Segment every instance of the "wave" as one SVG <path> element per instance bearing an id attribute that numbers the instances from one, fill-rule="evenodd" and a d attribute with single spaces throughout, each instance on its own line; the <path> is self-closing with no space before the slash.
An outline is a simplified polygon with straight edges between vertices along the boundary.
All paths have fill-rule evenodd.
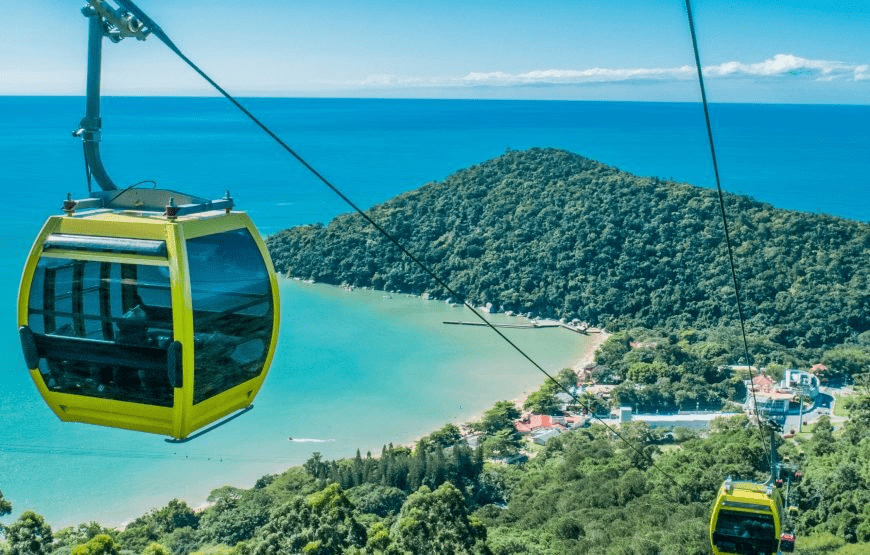
<path id="1" fill-rule="evenodd" d="M 334 442 L 336 439 L 327 439 L 305 438 L 291 438 L 293 437 L 287 439 L 292 442 L 305 443 L 319 443 Z"/>

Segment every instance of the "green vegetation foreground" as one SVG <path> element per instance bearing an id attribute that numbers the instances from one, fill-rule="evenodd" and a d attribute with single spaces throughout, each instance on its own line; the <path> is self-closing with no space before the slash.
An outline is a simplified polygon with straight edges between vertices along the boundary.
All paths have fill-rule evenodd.
<path id="1" fill-rule="evenodd" d="M 293 468 L 280 475 L 265 476 L 249 491 L 226 486 L 212 492 L 209 507 L 198 513 L 177 499 L 135 520 L 121 532 L 90 523 L 53 532 L 40 516 L 27 511 L 5 529 L 4 555 L 117 555 L 125 553 L 149 555 L 288 555 L 298 553 L 321 554 L 589 554 L 707 554 L 709 508 L 724 475 L 763 479 L 766 471 L 759 433 L 745 416 L 715 421 L 707 438 L 698 437 L 687 430 L 678 430 L 675 443 L 638 422 L 623 426 L 622 433 L 641 448 L 642 455 L 614 438 L 602 425 L 576 430 L 553 439 L 533 458 L 521 466 L 483 462 L 483 448 L 473 450 L 462 442 L 452 424 L 421 440 L 414 449 L 386 446 L 380 457 L 360 456 L 338 461 L 324 461 L 316 454 L 302 467 Z M 794 519 L 798 533 L 797 554 L 865 554 L 870 546 L 870 469 L 860 461 L 870 460 L 870 397 L 862 395 L 851 404 L 852 419 L 834 434 L 824 418 L 813 437 L 781 446 L 781 454 L 801 461 L 806 476 L 794 495 L 798 501 Z M 505 429 L 503 405 L 497 403 L 478 427 L 492 438 Z M 0 496 L 0 508 L 8 513 L 9 503 Z M 650 466 L 651 455 L 659 469 Z"/>

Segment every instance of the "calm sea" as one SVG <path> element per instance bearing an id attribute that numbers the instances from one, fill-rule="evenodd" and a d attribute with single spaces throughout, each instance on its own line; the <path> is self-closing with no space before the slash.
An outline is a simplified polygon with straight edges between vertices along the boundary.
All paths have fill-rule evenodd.
<path id="1" fill-rule="evenodd" d="M 0 220 L 4 256 L 0 260 L 0 310 L 8 332 L 0 335 L 0 349 L 9 355 L 0 384 L 0 489 L 18 512 L 30 508 L 46 516 L 54 527 L 92 520 L 117 525 L 177 496 L 195 505 L 204 501 L 209 491 L 226 483 L 249 488 L 260 475 L 301 463 L 316 449 L 328 457 L 351 456 L 357 449 L 377 451 L 386 442 L 408 442 L 448 421 L 467 419 L 502 398 L 512 398 L 538 386 L 541 375 L 484 329 L 443 326 L 442 320 L 463 318 L 462 312 L 443 303 L 287 281 L 282 284 L 282 335 L 274 366 L 252 412 L 186 445 L 171 445 L 154 436 L 59 422 L 43 405 L 25 371 L 14 326 L 17 285 L 28 248 L 47 214 L 57 212 L 68 191 L 81 198 L 86 190 L 80 142 L 69 137 L 83 114 L 83 98 L 0 98 L 0 158 L 7 216 Z M 565 148 L 640 175 L 653 175 L 708 186 L 713 184 L 702 114 L 698 105 L 651 103 L 381 100 L 250 99 L 248 106 L 359 205 L 366 207 L 512 149 L 545 146 Z M 217 198 L 229 188 L 240 209 L 249 211 L 265 235 L 296 224 L 326 221 L 348 209 L 222 99 L 107 98 L 103 106 L 103 155 L 110 174 L 122 186 L 149 179 L 165 187 Z M 716 105 L 712 111 L 724 188 L 786 208 L 870 221 L 870 106 Z M 537 330 L 510 334 L 551 371 L 565 366 L 584 349 L 581 337 L 565 332 Z M 287 436 L 321 442 L 288 443 Z"/>

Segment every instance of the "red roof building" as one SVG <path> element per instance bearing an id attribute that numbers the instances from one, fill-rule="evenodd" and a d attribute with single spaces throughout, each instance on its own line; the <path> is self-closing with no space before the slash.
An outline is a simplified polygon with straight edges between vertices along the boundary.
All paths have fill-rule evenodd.
<path id="1" fill-rule="evenodd" d="M 823 373 L 827 371 L 828 367 L 821 363 L 820 363 L 813 365 L 812 368 L 811 367 L 810 372 L 814 374 Z"/>
<path id="2" fill-rule="evenodd" d="M 759 375 L 753 378 L 753 389 L 757 391 L 769 392 L 773 391 L 774 385 L 774 380 L 767 376 L 763 375 Z"/>
<path id="3" fill-rule="evenodd" d="M 554 417 L 546 415 L 530 414 L 527 418 L 514 423 L 515 429 L 520 433 L 528 433 L 538 429 L 555 428 L 563 430 L 567 429 L 565 424 L 569 417 Z"/>

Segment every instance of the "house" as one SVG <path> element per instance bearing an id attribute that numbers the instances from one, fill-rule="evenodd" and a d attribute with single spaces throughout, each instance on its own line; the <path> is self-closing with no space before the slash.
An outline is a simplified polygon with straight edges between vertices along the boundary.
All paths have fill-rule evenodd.
<path id="1" fill-rule="evenodd" d="M 541 428 L 531 433 L 531 438 L 533 442 L 540 445 L 544 445 L 551 439 L 561 434 L 563 430 L 556 428 Z"/>
<path id="2" fill-rule="evenodd" d="M 581 393 L 590 393 L 588 394 L 599 396 L 606 401 L 609 401 L 612 397 L 612 392 L 616 387 L 616 385 L 602 384 L 598 384 L 586 387 L 580 389 Z"/>
<path id="3" fill-rule="evenodd" d="M 815 375 L 819 380 L 820 384 L 827 384 L 831 377 L 831 373 L 830 368 L 825 365 L 821 363 L 816 363 L 818 364 L 813 365 L 809 371 L 811 373 Z"/>
<path id="4" fill-rule="evenodd" d="M 560 392 L 555 395 L 556 398 L 559 404 L 559 410 L 566 412 L 577 412 L 583 409 L 583 405 L 575 401 L 575 396 L 569 395 L 568 393 Z"/>
<path id="5" fill-rule="evenodd" d="M 775 383 L 773 379 L 768 376 L 764 375 L 756 375 L 752 380 L 752 389 L 757 392 L 773 392 Z"/>
<path id="6" fill-rule="evenodd" d="M 563 429 L 567 429 L 565 425 L 566 423 L 566 417 L 557 417 L 545 415 L 531 414 L 527 418 L 515 422 L 513 427 L 520 433 L 529 433 L 537 429 L 559 427 Z"/>
<path id="7" fill-rule="evenodd" d="M 476 449 L 482 444 L 483 434 L 479 433 L 472 433 L 465 436 L 465 440 L 468 446 L 472 449 Z"/>
<path id="8" fill-rule="evenodd" d="M 794 369 L 787 369 L 785 372 L 785 377 L 782 383 L 783 389 L 792 391 L 800 395 L 808 397 L 814 402 L 819 393 L 820 382 L 818 377 L 812 373 Z"/>
<path id="9" fill-rule="evenodd" d="M 514 426 L 517 431 L 522 434 L 530 434 L 533 442 L 543 444 L 552 437 L 573 428 L 582 426 L 586 423 L 587 418 L 579 416 L 554 416 L 531 414 L 525 418 L 514 422 Z"/>

